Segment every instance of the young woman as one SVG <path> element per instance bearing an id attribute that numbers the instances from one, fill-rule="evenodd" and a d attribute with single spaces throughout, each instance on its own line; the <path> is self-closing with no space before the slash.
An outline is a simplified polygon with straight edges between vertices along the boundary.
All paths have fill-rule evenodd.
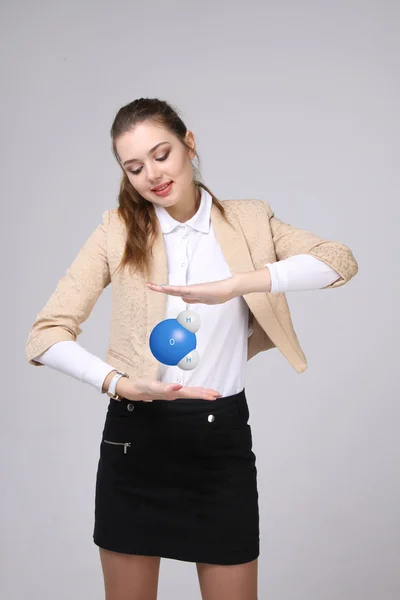
<path id="1" fill-rule="evenodd" d="M 48 365 L 95 387 L 110 397 L 102 435 L 96 485 L 94 543 L 99 547 L 107 600 L 151 600 L 157 597 L 160 556 L 196 563 L 203 600 L 256 600 L 259 547 L 259 521 L 256 458 L 252 450 L 252 437 L 244 386 L 247 360 L 259 352 L 277 347 L 299 374 L 308 367 L 292 324 L 285 292 L 344 286 L 359 270 L 350 248 L 281 222 L 263 200 L 226 200 L 221 203 L 199 179 L 192 161 L 197 157 L 194 134 L 186 128 L 176 110 L 162 100 L 140 98 L 119 109 L 111 129 L 114 156 L 123 170 L 118 207 L 104 212 L 101 224 L 92 233 L 32 326 L 26 346 L 28 361 L 35 366 Z M 149 348 L 149 335 L 156 324 L 167 318 L 175 318 L 184 310 L 197 311 L 202 325 L 196 335 L 200 362 L 189 371 L 157 363 Z M 110 339 L 106 362 L 85 350 L 76 339 L 103 289 L 113 283 Z"/>

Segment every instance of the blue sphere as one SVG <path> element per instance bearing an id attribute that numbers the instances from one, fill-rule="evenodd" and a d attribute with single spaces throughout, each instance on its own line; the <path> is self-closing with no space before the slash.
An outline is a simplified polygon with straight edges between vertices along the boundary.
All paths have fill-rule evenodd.
<path id="1" fill-rule="evenodd" d="M 196 348 L 196 335 L 184 327 L 175 319 L 167 319 L 162 321 L 153 328 L 149 340 L 150 349 L 155 358 L 161 363 L 171 366 L 177 365 L 187 354 Z"/>

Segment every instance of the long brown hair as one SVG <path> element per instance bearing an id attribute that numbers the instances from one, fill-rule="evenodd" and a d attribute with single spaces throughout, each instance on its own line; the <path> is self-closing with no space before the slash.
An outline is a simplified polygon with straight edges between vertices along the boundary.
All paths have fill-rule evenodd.
<path id="1" fill-rule="evenodd" d="M 145 121 L 150 121 L 167 129 L 177 137 L 186 148 L 191 149 L 185 139 L 187 128 L 180 117 L 177 110 L 163 100 L 148 98 L 139 98 L 120 108 L 117 113 L 111 128 L 112 148 L 114 155 L 123 172 L 118 199 L 118 214 L 125 224 L 127 231 L 127 236 L 124 253 L 118 269 L 122 269 L 126 266 L 143 272 L 147 272 L 149 254 L 152 250 L 157 228 L 157 217 L 153 204 L 141 196 L 131 183 L 121 164 L 116 148 L 116 142 L 119 137 L 129 131 L 136 125 Z M 225 220 L 229 223 L 225 210 L 221 203 L 204 183 L 200 181 L 201 177 L 199 168 L 193 165 L 194 177 L 194 184 L 207 190 L 211 195 L 213 204 L 217 207 Z M 195 155 L 199 164 L 200 159 L 196 150 Z"/>

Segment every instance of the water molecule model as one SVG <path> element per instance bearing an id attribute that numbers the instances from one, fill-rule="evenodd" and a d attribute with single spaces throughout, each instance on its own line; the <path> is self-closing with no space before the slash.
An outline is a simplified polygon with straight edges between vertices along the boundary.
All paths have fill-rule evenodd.
<path id="1" fill-rule="evenodd" d="M 171 366 L 177 366 L 181 369 L 187 371 L 192 370 L 198 365 L 199 359 L 199 355 L 196 349 L 197 342 L 195 333 L 199 330 L 201 324 L 199 314 L 193 311 L 187 310 L 180 313 L 176 319 L 166 319 L 157 324 L 153 329 L 150 335 L 149 341 L 150 349 L 153 355 L 160 363 Z"/>

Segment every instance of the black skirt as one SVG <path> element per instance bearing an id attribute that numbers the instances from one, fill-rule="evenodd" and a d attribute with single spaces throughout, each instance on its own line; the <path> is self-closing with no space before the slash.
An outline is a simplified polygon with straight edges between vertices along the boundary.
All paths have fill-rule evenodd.
<path id="1" fill-rule="evenodd" d="M 259 556 L 259 520 L 256 457 L 252 450 L 252 438 L 247 401 L 244 391 L 212 401 L 200 399 L 155 400 L 149 403 L 124 399 L 117 401 L 110 399 L 101 441 L 95 493 L 95 520 L 93 538 L 95 544 L 105 549 L 123 553 L 163 557 L 186 561 L 216 564 L 239 564 L 253 560 Z"/>

